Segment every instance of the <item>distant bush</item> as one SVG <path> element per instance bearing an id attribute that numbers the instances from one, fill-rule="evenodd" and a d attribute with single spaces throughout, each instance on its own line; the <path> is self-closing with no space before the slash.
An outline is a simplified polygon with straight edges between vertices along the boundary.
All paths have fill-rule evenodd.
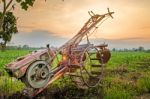
<path id="1" fill-rule="evenodd" d="M 150 53 L 150 49 L 145 51 L 148 53 Z"/>

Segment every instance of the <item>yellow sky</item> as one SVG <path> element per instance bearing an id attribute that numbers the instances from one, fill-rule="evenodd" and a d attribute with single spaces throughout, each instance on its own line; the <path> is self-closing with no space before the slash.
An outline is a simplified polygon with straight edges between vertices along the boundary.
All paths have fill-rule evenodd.
<path id="1" fill-rule="evenodd" d="M 47 0 L 47 2 L 44 2 L 44 0 L 36 0 L 34 6 L 27 11 L 24 11 L 18 8 L 14 11 L 19 18 L 20 16 L 18 24 L 20 32 L 27 32 L 27 33 L 31 32 L 35 30 L 42 30 L 47 31 L 53 35 L 55 36 L 69 38 L 76 34 L 83 25 L 88 19 L 90 17 L 87 12 L 91 10 L 96 13 L 101 14 L 105 13 L 107 12 L 107 8 L 108 6 L 111 10 L 115 12 L 114 17 L 114 19 L 109 19 L 103 23 L 97 32 L 93 37 L 96 36 L 97 38 L 116 39 L 130 39 L 141 38 L 141 40 L 144 40 L 149 41 L 150 39 L 150 8 L 150 0 L 65 0 L 65 3 L 60 0 Z"/>

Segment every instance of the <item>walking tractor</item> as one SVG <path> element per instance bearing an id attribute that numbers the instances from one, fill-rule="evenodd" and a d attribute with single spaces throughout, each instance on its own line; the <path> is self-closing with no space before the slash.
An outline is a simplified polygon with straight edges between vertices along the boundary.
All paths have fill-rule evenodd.
<path id="1" fill-rule="evenodd" d="M 85 89 L 92 87 L 96 87 L 102 79 L 103 73 L 103 69 L 105 65 L 109 60 L 111 56 L 110 52 L 107 48 L 107 44 L 103 44 L 97 45 L 91 44 L 89 40 L 89 35 L 93 33 L 103 21 L 109 17 L 113 18 L 112 15 L 115 12 L 110 12 L 108 7 L 108 13 L 102 14 L 103 15 L 95 14 L 91 11 L 88 12 L 91 17 L 90 18 L 84 25 L 78 33 L 71 39 L 59 48 L 55 50 L 52 50 L 47 44 L 47 48 L 42 50 L 35 51 L 25 56 L 21 57 L 10 63 L 6 66 L 6 69 L 10 75 L 17 78 L 22 80 L 22 82 L 26 84 L 26 88 L 23 91 L 24 94 L 33 97 L 41 92 L 49 85 L 61 77 L 65 74 L 69 75 L 71 80 L 75 83 L 77 87 Z M 88 40 L 86 44 L 80 44 L 84 37 Z M 57 66 L 53 66 L 55 62 L 56 64 L 57 62 Z"/>

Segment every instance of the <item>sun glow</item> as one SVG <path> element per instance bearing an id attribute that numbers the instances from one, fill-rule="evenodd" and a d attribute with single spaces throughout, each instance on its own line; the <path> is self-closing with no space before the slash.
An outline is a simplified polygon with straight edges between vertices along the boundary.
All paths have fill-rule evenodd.
<path id="1" fill-rule="evenodd" d="M 26 12 L 21 10 L 22 9 L 16 9 L 15 12 L 18 17 L 20 17 L 19 22 L 19 30 L 22 32 L 31 32 L 35 30 L 44 30 L 48 31 L 54 36 L 65 38 L 69 38 L 73 37 L 90 17 L 88 13 L 91 9 L 94 13 L 102 14 L 107 13 L 107 7 L 109 7 L 111 11 L 115 11 L 114 18 L 115 19 L 109 19 L 104 22 L 98 29 L 96 34 L 95 34 L 97 38 L 115 39 L 124 38 L 131 38 L 138 37 L 145 38 L 149 39 L 150 35 L 149 33 L 150 31 L 150 22 L 149 18 L 150 16 L 149 9 L 150 7 L 148 5 L 149 1 L 138 1 L 136 2 L 127 0 L 128 1 L 122 1 L 116 0 L 112 1 L 104 0 L 85 0 L 81 1 L 73 0 L 63 2 L 54 0 L 47 1 L 46 3 L 40 0 L 35 1 L 35 5 Z M 96 37 L 93 34 L 92 38 Z"/>

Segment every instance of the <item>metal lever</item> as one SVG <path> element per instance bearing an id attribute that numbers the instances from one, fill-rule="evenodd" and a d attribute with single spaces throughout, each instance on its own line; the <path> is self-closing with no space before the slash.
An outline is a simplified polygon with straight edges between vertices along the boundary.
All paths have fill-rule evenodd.
<path id="1" fill-rule="evenodd" d="M 88 12 L 91 17 L 96 15 L 94 13 L 93 11 L 92 11 L 88 11 Z"/>
<path id="2" fill-rule="evenodd" d="M 107 8 L 109 16 L 112 18 L 113 18 L 112 14 L 115 12 L 110 12 L 109 8 Z"/>

